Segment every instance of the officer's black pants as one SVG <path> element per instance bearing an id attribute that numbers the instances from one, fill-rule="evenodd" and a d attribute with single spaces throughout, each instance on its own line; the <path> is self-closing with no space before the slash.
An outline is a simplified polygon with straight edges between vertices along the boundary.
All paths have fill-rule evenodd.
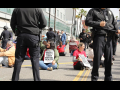
<path id="1" fill-rule="evenodd" d="M 113 40 L 112 42 L 113 48 L 113 55 L 115 55 L 117 46 L 117 40 Z"/>
<path id="2" fill-rule="evenodd" d="M 38 36 L 27 34 L 20 34 L 17 38 L 17 42 L 15 56 L 15 62 L 14 69 L 12 77 L 12 81 L 18 81 L 19 79 L 19 75 L 22 63 L 23 63 L 25 55 L 26 55 L 27 48 L 29 48 L 29 52 L 31 60 L 33 73 L 34 81 L 40 81 L 39 68 L 39 57 L 40 47 L 35 45 L 38 44 L 39 38 Z M 25 73 L 28 74 L 30 73 Z"/>
<path id="3" fill-rule="evenodd" d="M 0 48 L 6 49 L 8 40 L 2 40 L 2 47 Z"/>
<path id="4" fill-rule="evenodd" d="M 91 75 L 92 73 L 91 80 L 93 81 L 97 81 L 99 76 L 98 70 L 99 68 L 101 58 L 104 52 L 105 62 L 104 60 L 105 68 L 105 73 L 104 71 L 105 76 L 104 80 L 107 81 L 111 81 L 112 80 L 111 67 L 112 53 L 113 53 L 112 48 L 112 37 L 108 37 L 106 42 L 105 40 L 105 36 L 97 35 L 96 35 L 93 40 L 93 46 L 94 54 L 93 67 L 92 71 Z"/>

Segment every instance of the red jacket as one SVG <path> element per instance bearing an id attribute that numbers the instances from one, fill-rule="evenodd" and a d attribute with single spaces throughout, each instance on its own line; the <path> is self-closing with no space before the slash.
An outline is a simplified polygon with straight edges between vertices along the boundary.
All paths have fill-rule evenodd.
<path id="1" fill-rule="evenodd" d="M 30 59 L 29 51 L 29 48 L 27 48 L 27 55 Z"/>
<path id="2" fill-rule="evenodd" d="M 86 52 L 84 51 L 80 52 L 78 49 L 74 51 L 73 56 L 76 56 L 76 59 L 78 59 L 80 53 L 81 56 L 82 54 L 86 57 L 87 57 L 86 54 Z M 73 63 L 73 66 L 77 64 L 79 62 L 77 61 Z"/>
<path id="3" fill-rule="evenodd" d="M 57 49 L 59 53 L 65 52 L 64 51 L 65 44 L 64 46 L 63 44 L 61 48 L 58 44 Z"/>

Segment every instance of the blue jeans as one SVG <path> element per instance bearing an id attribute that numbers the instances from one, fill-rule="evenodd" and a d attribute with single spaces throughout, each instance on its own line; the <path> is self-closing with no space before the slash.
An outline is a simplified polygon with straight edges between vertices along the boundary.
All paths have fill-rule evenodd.
<path id="1" fill-rule="evenodd" d="M 53 66 L 52 63 L 46 64 L 45 65 L 44 61 L 39 61 L 39 66 L 43 69 L 47 70 L 47 68 L 52 67 L 53 69 L 57 69 L 57 64 L 56 62 Z"/>
<path id="2" fill-rule="evenodd" d="M 73 54 L 75 50 L 72 50 L 70 54 L 70 56 L 73 56 Z"/>

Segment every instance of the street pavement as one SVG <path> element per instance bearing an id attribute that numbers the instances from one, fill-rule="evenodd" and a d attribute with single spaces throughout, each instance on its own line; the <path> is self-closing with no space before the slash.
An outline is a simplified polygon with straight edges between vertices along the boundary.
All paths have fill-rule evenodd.
<path id="1" fill-rule="evenodd" d="M 91 70 L 75 70 L 73 69 L 73 65 L 72 58 L 69 53 L 69 48 L 67 44 L 66 49 L 67 55 L 65 56 L 60 56 L 59 59 L 58 64 L 59 62 L 59 69 L 58 69 L 51 71 L 43 70 L 39 70 L 40 74 L 41 81 L 91 81 Z M 29 60 L 25 60 L 22 65 L 20 73 L 19 81 L 33 81 L 33 77 L 32 70 L 31 61 Z M 117 49 L 116 55 L 115 57 L 116 61 L 115 59 L 114 64 L 112 67 L 112 71 L 113 81 L 120 81 L 120 52 L 119 47 L 120 49 L 120 44 L 118 44 Z M 11 81 L 13 70 L 13 68 L 11 68 L 1 67 L 0 70 L 0 81 Z M 98 81 L 104 81 L 104 68 L 100 68 L 99 71 L 99 77 Z M 87 48 L 86 55 L 88 51 L 88 50 Z"/>

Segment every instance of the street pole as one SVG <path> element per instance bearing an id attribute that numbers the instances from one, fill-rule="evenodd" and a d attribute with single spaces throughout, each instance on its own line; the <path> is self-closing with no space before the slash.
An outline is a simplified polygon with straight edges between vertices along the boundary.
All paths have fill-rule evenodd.
<path id="1" fill-rule="evenodd" d="M 50 27 L 50 16 L 51 8 L 49 8 L 49 23 L 48 27 Z"/>
<path id="2" fill-rule="evenodd" d="M 55 33 L 55 29 L 56 21 L 56 9 L 55 7 L 55 11 L 54 20 L 54 31 Z"/>

